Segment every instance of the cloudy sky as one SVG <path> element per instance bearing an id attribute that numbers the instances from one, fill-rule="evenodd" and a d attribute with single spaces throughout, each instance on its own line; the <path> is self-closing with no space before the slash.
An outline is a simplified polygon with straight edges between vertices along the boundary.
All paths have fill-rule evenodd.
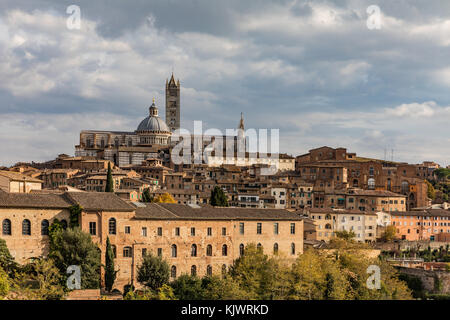
<path id="1" fill-rule="evenodd" d="M 182 127 L 191 128 L 193 120 L 202 120 L 204 128 L 235 128 L 243 111 L 247 128 L 280 128 L 280 150 L 297 156 L 319 146 L 343 147 L 362 156 L 383 158 L 386 149 L 390 160 L 394 149 L 394 160 L 417 163 L 432 159 L 443 165 L 450 165 L 450 1 L 390 0 L 289 1 L 237 0 L 97 0 L 93 1 L 29 0 L 1 0 L 0 8 L 0 165 L 11 165 L 18 161 L 41 161 L 53 159 L 59 153 L 73 154 L 81 129 L 135 130 L 140 120 L 146 116 L 153 96 L 161 107 L 160 111 L 164 116 L 164 86 L 173 69 L 182 86 Z M 67 6 L 77 4 L 81 10 L 81 29 L 67 29 Z M 369 5 L 376 5 L 381 9 L 379 29 L 367 28 Z M 369 24 L 377 21 L 372 15 Z"/>

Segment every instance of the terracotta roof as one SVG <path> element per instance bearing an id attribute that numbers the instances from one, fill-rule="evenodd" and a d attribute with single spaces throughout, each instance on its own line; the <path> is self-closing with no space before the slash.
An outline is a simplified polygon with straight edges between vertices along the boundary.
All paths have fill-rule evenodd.
<path id="1" fill-rule="evenodd" d="M 445 216 L 449 217 L 450 215 L 450 210 L 440 209 L 428 209 L 426 210 L 419 210 L 400 212 L 402 211 L 397 211 L 391 212 L 392 217 L 393 216 L 431 216 L 429 217 L 438 216 Z"/>
<path id="2" fill-rule="evenodd" d="M 0 192 L 0 207 L 17 208 L 55 208 L 60 209 L 69 207 L 73 204 L 62 194 L 56 194 L 48 193 L 44 194 L 16 193 L 12 193 Z"/>
<path id="3" fill-rule="evenodd" d="M 294 213 L 281 209 L 261 209 L 247 208 L 225 207 L 199 206 L 201 207 L 195 208 L 188 205 L 178 204 L 151 203 L 144 207 L 136 208 L 136 219 L 160 219 L 203 220 L 207 219 L 214 220 L 294 220 L 299 221 L 303 219 L 300 216 Z"/>
<path id="4" fill-rule="evenodd" d="M 86 210 L 111 211 L 133 211 L 134 207 L 130 205 L 120 198 L 113 193 L 103 192 L 69 192 L 65 194 L 75 203 L 77 203 Z"/>
<path id="5" fill-rule="evenodd" d="M 15 181 L 22 181 L 33 182 L 42 183 L 43 181 L 17 172 L 7 171 L 0 170 L 0 176 L 3 176 Z"/>

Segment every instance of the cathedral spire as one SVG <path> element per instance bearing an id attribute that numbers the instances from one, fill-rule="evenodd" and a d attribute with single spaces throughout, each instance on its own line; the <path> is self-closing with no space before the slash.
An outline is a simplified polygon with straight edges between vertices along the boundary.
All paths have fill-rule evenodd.
<path id="1" fill-rule="evenodd" d="M 239 124 L 238 129 L 244 130 L 244 121 L 243 114 L 241 111 L 241 116 Z"/>

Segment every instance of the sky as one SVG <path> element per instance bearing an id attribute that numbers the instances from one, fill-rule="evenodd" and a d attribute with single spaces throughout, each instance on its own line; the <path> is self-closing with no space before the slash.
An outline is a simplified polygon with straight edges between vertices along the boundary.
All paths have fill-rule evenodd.
<path id="1" fill-rule="evenodd" d="M 165 81 L 173 73 L 181 82 L 181 109 L 182 127 L 191 128 L 194 120 L 203 120 L 203 128 L 236 128 L 243 111 L 246 129 L 280 129 L 280 151 L 296 156 L 321 146 L 343 147 L 362 156 L 408 162 L 436 161 L 444 167 L 450 164 L 450 1 L 424 0 L 313 0 L 246 1 L 238 0 L 97 0 L 93 1 L 31 0 L 1 0 L 0 5 L 0 165 L 8 166 L 20 161 L 47 161 L 62 153 L 73 155 L 80 131 L 86 129 L 134 131 L 141 120 L 147 116 L 153 96 L 164 118 Z M 72 16 L 65 11 L 72 4 L 80 7 L 80 29 L 67 28 L 67 22 Z M 372 4 L 380 8 L 379 15 L 368 9 Z"/>

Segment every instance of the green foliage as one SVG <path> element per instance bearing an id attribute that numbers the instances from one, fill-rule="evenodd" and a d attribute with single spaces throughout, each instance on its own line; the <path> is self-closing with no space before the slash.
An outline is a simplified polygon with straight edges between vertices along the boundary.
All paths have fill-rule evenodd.
<path id="1" fill-rule="evenodd" d="M 109 162 L 108 164 L 107 175 L 107 179 L 105 188 L 105 192 L 114 192 L 114 182 L 112 176 L 111 166 Z"/>
<path id="2" fill-rule="evenodd" d="M 93 243 L 90 235 L 82 231 L 78 228 L 64 230 L 57 224 L 52 224 L 49 231 L 50 243 L 50 247 L 49 258 L 53 259 L 62 276 L 62 283 L 65 284 L 67 277 L 66 271 L 68 266 L 73 265 L 78 265 L 81 269 L 81 285 L 82 289 L 97 289 L 100 285 L 100 249 Z"/>
<path id="3" fill-rule="evenodd" d="M 420 278 L 416 276 L 413 276 L 405 274 L 399 274 L 399 279 L 405 282 L 410 290 L 412 291 L 412 296 L 417 299 L 421 299 L 425 298 L 426 294 L 425 293 L 423 284 Z"/>
<path id="4" fill-rule="evenodd" d="M 201 278 L 194 276 L 190 276 L 185 274 L 180 276 L 170 284 L 176 297 L 181 300 L 200 300 L 204 297 Z"/>
<path id="5" fill-rule="evenodd" d="M 81 214 L 81 213 L 83 209 L 79 204 L 77 204 L 70 207 L 69 206 L 70 218 L 70 225 L 68 225 L 72 228 L 79 227 L 79 222 Z"/>
<path id="6" fill-rule="evenodd" d="M 109 292 L 112 290 L 117 273 L 117 271 L 115 271 L 114 260 L 114 253 L 111 246 L 110 241 L 108 236 L 107 238 L 106 246 L 105 259 L 105 289 Z"/>
<path id="7" fill-rule="evenodd" d="M 13 275 L 18 266 L 14 259 L 10 253 L 8 248 L 4 239 L 0 239 L 0 268 L 4 270 L 9 276 Z"/>
<path id="8" fill-rule="evenodd" d="M 442 181 L 443 180 L 450 179 L 450 169 L 444 168 L 441 168 L 434 170 L 433 174 L 438 178 L 438 180 Z"/>
<path id="9" fill-rule="evenodd" d="M 138 268 L 138 275 L 137 280 L 148 288 L 153 290 L 157 290 L 169 281 L 169 265 L 159 256 L 154 256 L 151 254 L 146 254 L 143 259 L 142 264 Z"/>
<path id="10" fill-rule="evenodd" d="M 433 200 L 436 198 L 435 190 L 433 186 L 429 181 L 425 180 L 425 181 L 427 185 L 427 197 Z"/>
<path id="11" fill-rule="evenodd" d="M 397 235 L 396 227 L 392 225 L 388 225 L 390 226 L 387 226 L 381 237 L 382 240 L 386 242 L 392 241 L 396 239 L 396 233 Z"/>
<path id="12" fill-rule="evenodd" d="M 149 203 L 149 202 L 153 202 L 153 198 L 150 194 L 150 192 L 149 188 L 146 188 L 142 194 L 142 202 Z"/>
<path id="13" fill-rule="evenodd" d="M 210 204 L 213 206 L 228 207 L 228 201 L 227 197 L 224 192 L 223 189 L 218 186 L 215 186 L 213 190 L 211 191 Z"/>
<path id="14" fill-rule="evenodd" d="M 353 231 L 342 230 L 344 231 L 337 231 L 335 232 L 335 236 L 340 239 L 347 240 L 345 241 L 350 241 L 354 239 L 356 235 Z"/>
<path id="15" fill-rule="evenodd" d="M 0 299 L 2 299 L 9 293 L 10 287 L 9 278 L 7 273 L 0 267 Z"/>
<path id="16" fill-rule="evenodd" d="M 60 300 L 64 295 L 64 289 L 61 283 L 61 274 L 60 272 L 51 259 L 33 259 L 33 261 L 26 267 L 30 270 L 24 278 L 37 284 L 37 288 L 33 292 L 36 298 L 46 300 Z"/>

